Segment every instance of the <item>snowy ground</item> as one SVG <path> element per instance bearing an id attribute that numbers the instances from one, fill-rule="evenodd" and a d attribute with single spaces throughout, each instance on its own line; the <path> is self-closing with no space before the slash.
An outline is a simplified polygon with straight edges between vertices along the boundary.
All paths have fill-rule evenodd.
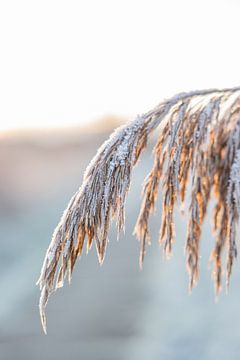
<path id="1" fill-rule="evenodd" d="M 31 142 L 6 142 L 1 145 L 0 156 L 1 173 L 0 182 L 0 235 L 1 239 L 0 264 L 0 360 L 56 359 L 111 360 L 174 359 L 178 360 L 199 359 L 239 359 L 240 315 L 239 316 L 240 282 L 239 262 L 235 267 L 229 295 L 223 291 L 217 304 L 215 302 L 210 270 L 207 265 L 212 241 L 210 225 L 206 224 L 202 238 L 201 278 L 197 287 L 189 297 L 188 290 L 188 280 L 185 268 L 183 251 L 185 238 L 186 223 L 181 217 L 177 217 L 176 240 L 173 258 L 169 261 L 164 260 L 157 243 L 161 205 L 152 223 L 152 245 L 148 248 L 143 271 L 138 270 L 138 258 L 139 244 L 131 234 L 138 214 L 141 184 L 151 163 L 151 154 L 147 151 L 134 172 L 133 183 L 127 203 L 126 223 L 126 233 L 117 243 L 114 225 L 111 233 L 109 246 L 104 264 L 100 269 L 94 249 L 77 263 L 71 286 L 67 285 L 52 296 L 47 307 L 48 325 L 48 335 L 44 337 L 40 324 L 38 310 L 39 291 L 35 284 L 38 277 L 43 258 L 53 230 L 69 198 L 81 182 L 84 169 L 106 135 L 71 143 L 57 144 L 52 146 Z"/>

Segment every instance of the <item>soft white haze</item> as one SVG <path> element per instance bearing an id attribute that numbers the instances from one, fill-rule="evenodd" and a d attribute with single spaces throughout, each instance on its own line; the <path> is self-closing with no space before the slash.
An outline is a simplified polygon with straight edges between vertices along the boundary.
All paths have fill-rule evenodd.
<path id="1" fill-rule="evenodd" d="M 0 128 L 52 126 L 64 126 L 94 120 L 105 115 L 113 114 L 131 116 L 147 111 L 165 97 L 180 91 L 212 87 L 227 87 L 240 85 L 239 72 L 240 62 L 239 39 L 239 24 L 240 2 L 236 0 L 203 0 L 199 1 L 181 0 L 156 1 L 106 0 L 96 1 L 26 0 L 3 0 L 0 4 Z"/>

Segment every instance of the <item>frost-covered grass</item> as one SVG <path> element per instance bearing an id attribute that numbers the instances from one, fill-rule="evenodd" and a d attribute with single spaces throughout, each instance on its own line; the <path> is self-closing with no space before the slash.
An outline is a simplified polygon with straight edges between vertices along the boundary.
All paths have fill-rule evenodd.
<path id="1" fill-rule="evenodd" d="M 85 241 L 88 252 L 94 242 L 98 254 L 99 262 L 103 262 L 108 240 L 108 233 L 111 219 L 116 218 L 118 232 L 125 229 L 124 207 L 131 180 L 132 170 L 136 164 L 142 151 L 146 146 L 150 135 L 160 124 L 158 140 L 154 150 L 154 165 L 144 184 L 142 205 L 135 229 L 135 233 L 141 242 L 140 261 L 141 267 L 144 259 L 146 243 L 150 241 L 148 222 L 150 215 L 154 210 L 161 179 L 163 196 L 163 213 L 159 239 L 167 255 L 171 254 L 174 237 L 174 208 L 185 201 L 187 187 L 190 193 L 190 200 L 186 246 L 187 266 L 190 278 L 190 289 L 196 284 L 199 274 L 199 244 L 202 226 L 209 202 L 212 197 L 215 202 L 213 218 L 216 242 L 211 257 L 214 263 L 213 274 L 217 293 L 220 289 L 222 276 L 222 250 L 227 249 L 226 279 L 228 284 L 231 273 L 233 261 L 237 254 L 236 237 L 236 228 L 240 213 L 239 151 L 240 147 L 240 88 L 231 89 L 198 91 L 180 94 L 162 102 L 153 110 L 137 118 L 129 124 L 116 130 L 100 148 L 85 172 L 83 184 L 72 198 L 55 231 L 44 261 L 39 281 L 41 291 L 40 310 L 43 327 L 46 332 L 45 308 L 50 294 L 57 288 L 62 286 L 67 272 L 70 280 L 76 259 L 81 255 Z"/>

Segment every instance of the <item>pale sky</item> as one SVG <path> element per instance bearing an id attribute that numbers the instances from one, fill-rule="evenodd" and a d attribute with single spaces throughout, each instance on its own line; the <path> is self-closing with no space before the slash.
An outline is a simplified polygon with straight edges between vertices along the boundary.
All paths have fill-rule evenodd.
<path id="1" fill-rule="evenodd" d="M 240 0 L 198 0 L 137 1 L 91 0 L 79 1 L 43 0 L 1 0 L 0 6 L 0 129 L 11 128 L 76 125 L 84 122 L 89 122 L 110 114 L 121 115 L 131 117 L 149 110 L 164 98 L 183 91 L 213 87 L 228 87 L 240 85 L 240 68 L 239 31 Z"/>

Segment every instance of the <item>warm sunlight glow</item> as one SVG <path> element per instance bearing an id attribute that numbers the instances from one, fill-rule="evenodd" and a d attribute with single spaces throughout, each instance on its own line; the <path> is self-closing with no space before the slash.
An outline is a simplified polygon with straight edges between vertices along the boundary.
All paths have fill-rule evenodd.
<path id="1" fill-rule="evenodd" d="M 1 48 L 0 69 L 0 129 L 74 125 L 95 120 L 109 113 L 133 117 L 152 108 L 164 97 L 169 96 L 179 91 L 213 87 L 229 87 L 239 85 L 239 49 L 238 45 L 240 3 L 232 0 L 221 1 L 217 0 L 208 1 L 172 0 L 162 2 L 158 0 L 136 1 L 91 0 L 83 2 L 76 1 L 66 2 L 44 0 L 40 2 L 29 0 L 18 1 L 11 0 L 0 3 L 0 44 Z"/>

